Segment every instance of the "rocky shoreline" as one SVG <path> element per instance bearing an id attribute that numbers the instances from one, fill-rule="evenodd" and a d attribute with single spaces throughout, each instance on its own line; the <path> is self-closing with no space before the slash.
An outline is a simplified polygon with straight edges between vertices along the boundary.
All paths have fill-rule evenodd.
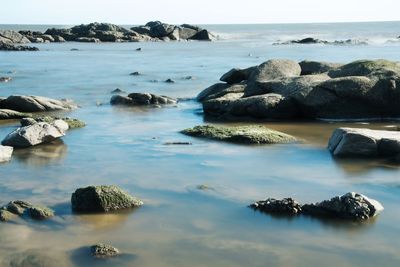
<path id="1" fill-rule="evenodd" d="M 114 24 L 104 23 L 94 23 L 77 25 L 71 28 L 52 28 L 48 29 L 44 32 L 24 30 L 18 32 L 10 30 L 0 30 L 0 50 L 9 51 L 37 51 L 38 48 L 19 44 L 38 43 L 69 42 L 88 42 L 92 43 L 109 42 L 132 42 L 155 41 L 213 41 L 218 38 L 209 31 L 200 27 L 188 24 L 177 25 L 173 25 L 157 21 L 153 21 L 141 26 L 137 26 L 127 29 Z"/>

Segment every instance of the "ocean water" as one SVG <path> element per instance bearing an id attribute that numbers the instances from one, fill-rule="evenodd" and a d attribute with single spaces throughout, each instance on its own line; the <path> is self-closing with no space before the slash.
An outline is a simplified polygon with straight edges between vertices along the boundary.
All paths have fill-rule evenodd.
<path id="1" fill-rule="evenodd" d="M 116 88 L 131 92 L 150 92 L 174 97 L 193 98 L 203 89 L 216 82 L 223 73 L 234 67 L 248 67 L 275 58 L 320 60 L 345 63 L 357 59 L 379 59 L 400 60 L 399 43 L 393 42 L 399 34 L 399 22 L 385 23 L 276 25 L 212 25 L 206 26 L 221 37 L 218 42 L 85 43 L 37 44 L 40 52 L 0 52 L 0 76 L 10 76 L 14 79 L 8 83 L 0 83 L 0 96 L 20 94 L 72 99 L 80 105 L 79 109 L 63 114 L 86 121 L 86 128 L 72 130 L 59 142 L 16 151 L 11 162 L 0 164 L 0 205 L 17 198 L 49 206 L 56 211 L 57 217 L 46 222 L 20 221 L 0 225 L 0 266 L 14 266 L 9 263 L 35 252 L 57 259 L 59 266 L 240 266 L 322 266 L 368 266 L 400 266 L 400 241 L 395 235 L 400 232 L 400 168 L 380 160 L 368 161 L 334 160 L 325 147 L 333 129 L 343 126 L 389 129 L 399 125 L 399 121 L 368 123 L 291 122 L 261 123 L 267 126 L 296 136 L 304 140 L 301 144 L 254 146 L 244 146 L 191 138 L 178 133 L 182 129 L 205 123 L 200 104 L 193 100 L 181 101 L 177 106 L 153 109 L 143 108 L 117 108 L 109 105 L 110 92 Z M 379 217 L 362 224 L 317 220 L 301 216 L 294 218 L 276 217 L 254 212 L 247 207 L 251 202 L 269 197 L 293 197 L 303 203 L 323 200 L 350 191 L 357 191 L 380 201 L 386 209 Z M 70 194 L 77 188 L 92 184 L 116 184 L 143 200 L 146 205 L 136 210 L 110 214 L 76 215 L 70 211 Z M 273 46 L 273 42 L 310 36 L 330 40 L 355 38 L 369 40 L 370 44 L 364 46 L 297 45 Z M 124 252 L 122 257 L 105 261 L 93 261 L 83 248 L 98 242 L 110 243 Z M 0 139 L 18 126 L 18 121 L 0 121 Z M 45 30 L 48 26 L 0 25 L 1 28 Z M 188 141 L 194 144 L 189 146 L 165 146 L 170 141 Z M 210 190 L 198 190 L 197 185 L 208 185 Z M 133 71 L 140 71 L 141 76 L 129 76 Z M 175 80 L 174 85 L 163 82 L 169 78 Z"/>

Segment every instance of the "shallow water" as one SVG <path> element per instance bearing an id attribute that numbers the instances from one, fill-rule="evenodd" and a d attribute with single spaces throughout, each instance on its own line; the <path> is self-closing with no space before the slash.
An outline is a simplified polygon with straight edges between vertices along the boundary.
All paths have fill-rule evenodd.
<path id="1" fill-rule="evenodd" d="M 381 160 L 369 161 L 334 160 L 325 147 L 333 129 L 343 126 L 385 129 L 400 122 L 360 123 L 297 122 L 289 123 L 262 123 L 267 126 L 300 137 L 304 142 L 289 145 L 243 146 L 192 138 L 179 134 L 181 129 L 204 123 L 200 105 L 194 101 L 182 101 L 177 106 L 157 109 L 135 108 L 117 108 L 109 106 L 110 92 L 117 87 L 129 92 L 150 92 L 177 97 L 193 97 L 201 90 L 217 81 L 220 75 L 232 67 L 245 67 L 258 64 L 270 58 L 310 59 L 345 62 L 361 58 L 383 58 L 400 61 L 397 44 L 337 47 L 333 46 L 272 46 L 261 37 L 250 40 L 246 38 L 209 43 L 193 42 L 163 43 L 89 44 L 68 43 L 39 45 L 41 52 L 0 53 L 0 75 L 14 77 L 10 83 L 0 84 L 0 97 L 15 94 L 27 94 L 74 99 L 82 107 L 66 115 L 87 121 L 87 127 L 70 131 L 62 142 L 16 151 L 11 162 L 0 165 L 0 205 L 14 199 L 22 199 L 50 206 L 56 210 L 57 217 L 47 222 L 18 221 L 12 224 L 0 224 L 0 265 L 8 266 L 12 260 L 35 250 L 58 259 L 60 266 L 188 266 L 322 266 L 373 266 L 400 266 L 399 248 L 400 216 L 398 205 L 400 198 L 400 169 Z M 275 217 L 255 212 L 246 207 L 253 201 L 269 197 L 278 198 L 292 196 L 302 202 L 318 201 L 350 191 L 357 191 L 379 200 L 386 210 L 375 219 L 363 224 L 323 221 L 301 216 L 295 218 Z M 133 211 L 102 215 L 77 215 L 71 213 L 69 202 L 71 194 L 76 188 L 92 184 L 116 184 L 142 199 L 146 205 Z M 90 260 L 84 247 L 99 242 L 111 243 L 124 253 L 123 257 L 104 262 Z M 19 124 L 15 121 L 2 121 L 0 125 L 0 136 L 4 136 Z M 164 146 L 165 141 L 191 141 L 193 146 Z M 198 190 L 197 185 L 209 185 L 209 190 Z M 142 76 L 128 76 L 133 71 L 142 72 Z M 163 83 L 168 78 L 175 80 L 174 84 Z M 195 76 L 194 80 L 185 80 L 185 76 Z M 141 52 L 134 51 L 138 47 L 143 47 Z M 76 47 L 80 51 L 69 51 Z"/>

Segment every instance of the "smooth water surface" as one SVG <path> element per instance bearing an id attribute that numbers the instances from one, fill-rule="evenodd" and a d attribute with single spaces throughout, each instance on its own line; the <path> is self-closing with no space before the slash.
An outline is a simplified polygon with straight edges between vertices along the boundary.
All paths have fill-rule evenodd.
<path id="1" fill-rule="evenodd" d="M 180 101 L 177 106 L 153 109 L 112 107 L 108 103 L 113 89 L 119 88 L 129 92 L 150 92 L 177 97 L 192 98 L 204 88 L 216 82 L 223 73 L 233 67 L 246 67 L 258 64 L 270 58 L 308 59 L 344 62 L 362 58 L 400 60 L 399 44 L 379 44 L 364 46 L 273 46 L 263 38 L 245 38 L 211 42 L 81 44 L 73 43 L 38 45 L 40 52 L 0 53 L 0 76 L 11 76 L 14 80 L 0 85 L 0 96 L 24 94 L 73 99 L 81 108 L 65 115 L 85 120 L 86 128 L 72 130 L 59 142 L 16 151 L 11 162 L 0 164 L 0 205 L 17 198 L 52 207 L 58 216 L 46 222 L 19 221 L 0 225 L 0 266 L 9 266 L 9 262 L 36 251 L 57 259 L 59 266 L 286 266 L 400 266 L 400 241 L 397 236 L 400 231 L 400 168 L 380 160 L 368 161 L 334 160 L 326 149 L 327 140 L 334 129 L 342 126 L 393 129 L 400 124 L 396 121 L 372 123 L 284 122 L 262 123 L 267 126 L 296 136 L 303 140 L 300 144 L 255 146 L 244 146 L 192 138 L 178 133 L 182 129 L 204 123 L 201 105 L 193 100 Z M 268 197 L 293 197 L 303 203 L 323 200 L 350 191 L 356 191 L 378 200 L 384 205 L 385 210 L 379 217 L 362 224 L 318 220 L 300 216 L 295 218 L 275 217 L 251 211 L 246 205 Z M 78 215 L 71 212 L 69 203 L 71 194 L 76 188 L 93 184 L 116 184 L 143 200 L 146 205 L 136 210 L 110 214 Z M 84 247 L 99 242 L 109 243 L 117 247 L 124 253 L 122 257 L 106 261 L 92 261 Z M 18 126 L 18 121 L 2 121 L 0 125 L 1 138 Z M 183 146 L 163 145 L 175 141 L 190 141 L 193 145 Z M 368 25 L 369 29 L 379 32 L 382 25 Z M 296 26 L 295 35 L 301 35 L 305 30 Z M 221 26 L 219 32 L 228 34 L 232 31 Z M 207 185 L 209 189 L 200 191 L 197 185 Z M 142 72 L 141 76 L 129 76 L 134 71 Z M 174 84 L 163 83 L 168 78 L 175 80 Z M 281 31 L 295 31 L 289 25 Z M 340 23 L 332 32 L 342 30 Z M 356 24 L 355 29 L 368 29 Z M 386 35 L 399 35 L 394 30 Z M 325 29 L 323 25 L 317 27 L 321 32 Z M 274 26 L 266 25 L 265 32 Z"/>

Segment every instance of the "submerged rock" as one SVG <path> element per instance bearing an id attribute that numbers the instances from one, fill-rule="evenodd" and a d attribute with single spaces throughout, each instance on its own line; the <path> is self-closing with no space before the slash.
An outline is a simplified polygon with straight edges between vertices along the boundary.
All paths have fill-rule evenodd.
<path id="1" fill-rule="evenodd" d="M 0 209 L 0 221 L 3 222 L 7 222 L 12 220 L 16 217 L 15 214 L 12 213 L 7 210 L 3 209 Z"/>
<path id="2" fill-rule="evenodd" d="M 0 145 L 0 163 L 10 161 L 12 156 L 13 151 L 13 147 L 9 146 L 6 146 Z"/>
<path id="3" fill-rule="evenodd" d="M 2 82 L 6 83 L 12 80 L 12 78 L 10 77 L 0 77 L 0 84 Z"/>
<path id="4" fill-rule="evenodd" d="M 30 215 L 32 219 L 38 220 L 42 220 L 47 219 L 54 216 L 54 211 L 49 208 L 45 207 L 37 206 L 33 206 L 28 209 L 29 215 Z"/>
<path id="5" fill-rule="evenodd" d="M 113 246 L 100 243 L 92 246 L 91 247 L 91 253 L 93 257 L 98 258 L 105 258 L 114 257 L 120 254 L 119 250 Z"/>
<path id="6" fill-rule="evenodd" d="M 239 126 L 231 127 L 221 126 L 205 125 L 203 126 L 196 126 L 196 127 L 183 130 L 182 133 L 190 136 L 207 138 L 212 139 L 236 143 L 251 144 L 266 144 L 289 143 L 295 142 L 298 140 L 294 137 L 284 133 L 269 129 L 265 127 L 261 126 Z"/>
<path id="7" fill-rule="evenodd" d="M 329 151 L 336 157 L 395 157 L 400 154 L 400 131 L 389 131 L 353 128 L 338 128 L 333 133 L 329 141 L 328 146 Z"/>
<path id="8" fill-rule="evenodd" d="M 70 110 L 78 107 L 69 101 L 63 100 L 57 100 L 39 96 L 29 96 L 13 95 L 0 102 L 0 109 L 9 109 L 22 112 L 36 112 L 49 111 L 66 110 Z"/>
<path id="9" fill-rule="evenodd" d="M 130 105 L 134 106 L 147 105 L 157 105 L 174 104 L 178 103 L 176 99 L 165 96 L 160 96 L 148 93 L 132 93 L 127 96 L 127 97 L 119 95 L 115 95 L 111 98 L 110 103 L 112 105 Z"/>
<path id="10" fill-rule="evenodd" d="M 25 118 L 30 116 L 30 114 L 20 112 L 8 109 L 0 109 L 0 120 L 17 119 Z"/>
<path id="11" fill-rule="evenodd" d="M 373 217 L 379 214 L 384 209 L 382 205 L 376 200 L 370 199 L 363 195 L 354 192 L 350 192 L 341 196 L 337 196 L 332 199 L 313 204 L 307 204 L 302 206 L 304 213 L 309 214 L 315 216 L 321 216 L 336 217 L 345 219 L 358 220 L 365 220 Z"/>
<path id="12" fill-rule="evenodd" d="M 118 187 L 116 186 L 90 186 L 85 188 L 79 188 L 73 193 L 71 198 L 72 210 L 76 212 L 106 212 L 137 207 L 144 205 L 142 201 L 130 195 Z"/>
<path id="13" fill-rule="evenodd" d="M 301 213 L 302 209 L 301 205 L 293 199 L 291 198 L 285 198 L 281 200 L 276 199 L 272 198 L 268 198 L 268 199 L 260 201 L 258 201 L 250 205 L 252 209 L 261 211 L 266 213 L 279 214 L 295 215 Z"/>
<path id="14" fill-rule="evenodd" d="M 65 135 L 65 130 L 68 129 L 68 124 L 61 120 L 55 120 L 53 124 L 42 122 L 37 123 L 32 125 L 19 128 L 6 136 L 2 142 L 2 145 L 10 146 L 20 148 L 28 147 L 37 145 L 45 143 L 49 143 Z"/>
<path id="15" fill-rule="evenodd" d="M 19 215 L 23 215 L 28 208 L 32 207 L 32 204 L 28 202 L 20 200 L 16 200 L 9 202 L 5 207 L 5 209 L 14 214 Z"/>
<path id="16" fill-rule="evenodd" d="M 51 209 L 47 207 L 42 206 L 34 205 L 28 202 L 20 200 L 10 201 L 6 206 L 0 208 L 0 210 L 4 211 L 8 211 L 7 212 L 3 212 L 3 215 L 7 217 L 12 218 L 11 214 L 21 216 L 26 215 L 35 220 L 44 220 L 54 216 L 54 211 Z"/>

